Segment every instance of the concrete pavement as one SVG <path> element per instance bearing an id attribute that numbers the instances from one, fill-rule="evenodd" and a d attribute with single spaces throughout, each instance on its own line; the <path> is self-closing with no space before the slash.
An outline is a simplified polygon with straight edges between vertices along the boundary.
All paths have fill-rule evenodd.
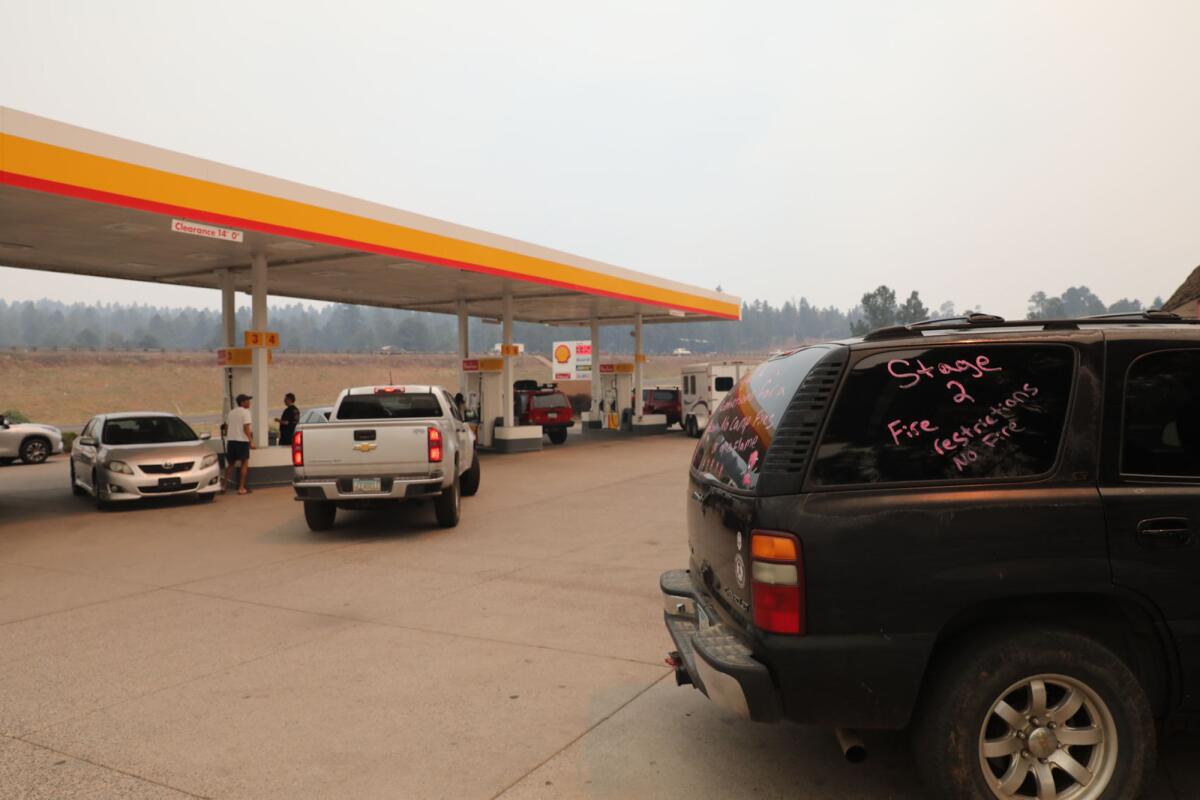
<path id="1" fill-rule="evenodd" d="M 615 441 L 572 438 L 568 445 L 522 456 L 485 458 L 480 495 L 465 499 L 461 526 L 438 530 L 429 505 L 387 513 L 343 512 L 334 531 L 311 534 L 286 487 L 220 498 L 210 506 L 166 502 L 101 514 L 68 491 L 66 461 L 0 468 L 0 797 L 41 798 L 628 798 L 923 798 L 902 735 L 867 735 L 872 758 L 858 767 L 845 764 L 828 729 L 751 724 L 725 715 L 693 689 L 677 689 L 662 659 L 671 645 L 661 621 L 657 574 L 687 561 L 683 515 L 685 470 L 693 441 L 676 435 Z M 1195 742 L 1175 745 L 1164 756 L 1153 798 L 1200 797 Z"/>

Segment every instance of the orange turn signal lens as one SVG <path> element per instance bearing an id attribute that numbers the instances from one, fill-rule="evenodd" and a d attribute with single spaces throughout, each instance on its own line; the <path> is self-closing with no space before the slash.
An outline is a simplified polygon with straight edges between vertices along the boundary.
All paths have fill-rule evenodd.
<path id="1" fill-rule="evenodd" d="M 758 533 L 753 533 L 751 539 L 751 552 L 754 559 L 795 562 L 798 557 L 796 542 L 793 538 L 789 537 Z"/>

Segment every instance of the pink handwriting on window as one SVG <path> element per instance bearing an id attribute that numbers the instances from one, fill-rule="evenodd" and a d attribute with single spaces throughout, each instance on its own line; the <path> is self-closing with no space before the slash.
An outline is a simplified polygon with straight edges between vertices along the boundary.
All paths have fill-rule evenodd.
<path id="1" fill-rule="evenodd" d="M 894 445 L 900 444 L 902 437 L 906 439 L 915 439 L 926 433 L 938 432 L 938 427 L 933 425 L 931 421 L 926 419 L 911 421 L 907 423 L 900 419 L 896 419 L 889 422 L 887 426 L 889 432 L 892 436 Z"/>
<path id="2" fill-rule="evenodd" d="M 909 359 L 893 359 L 888 362 L 887 368 L 892 377 L 907 381 L 899 386 L 902 390 L 915 387 L 924 379 L 931 379 L 938 375 L 944 376 L 958 374 L 977 379 L 989 372 L 1001 371 L 1002 367 L 990 367 L 990 359 L 985 355 L 980 354 L 973 359 L 958 359 L 952 362 L 938 362 L 932 367 L 925 365 L 921 359 L 917 359 L 915 369 Z"/>

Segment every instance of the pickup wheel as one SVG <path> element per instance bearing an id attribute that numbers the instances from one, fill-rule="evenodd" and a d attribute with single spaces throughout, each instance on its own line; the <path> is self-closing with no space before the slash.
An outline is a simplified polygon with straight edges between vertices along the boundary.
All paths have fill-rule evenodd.
<path id="1" fill-rule="evenodd" d="M 692 438 L 699 438 L 699 430 L 694 416 L 688 416 L 685 425 L 686 434 Z"/>
<path id="2" fill-rule="evenodd" d="M 315 501 L 309 500 L 303 502 L 305 518 L 310 530 L 315 532 L 329 530 L 333 525 L 336 517 L 337 507 L 335 503 L 327 501 Z"/>
<path id="3" fill-rule="evenodd" d="M 477 492 L 480 484 L 481 472 L 481 468 L 478 453 L 473 454 L 472 466 L 461 476 L 461 492 L 462 496 L 474 496 Z"/>
<path id="4" fill-rule="evenodd" d="M 435 498 L 434 506 L 437 522 L 440 527 L 447 528 L 456 527 L 460 519 L 460 481 L 457 476 L 451 486 L 444 490 L 441 495 Z"/>
<path id="5" fill-rule="evenodd" d="M 568 432 L 566 428 L 560 427 L 557 427 L 548 429 L 548 435 L 551 442 L 556 445 L 560 445 L 565 443 L 568 437 Z"/>
<path id="6" fill-rule="evenodd" d="M 1002 800 L 1112 800 L 1144 796 L 1153 773 L 1156 732 L 1148 700 L 1137 678 L 1120 658 L 1099 642 L 1070 630 L 1043 630 L 998 634 L 979 639 L 943 663 L 927 680 L 931 690 L 914 729 L 916 756 L 928 786 L 936 796 L 956 800 L 995 798 Z"/>

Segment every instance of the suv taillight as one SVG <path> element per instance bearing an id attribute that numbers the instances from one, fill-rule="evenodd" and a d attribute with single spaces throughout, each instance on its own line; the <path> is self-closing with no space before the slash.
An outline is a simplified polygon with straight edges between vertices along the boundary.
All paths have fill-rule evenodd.
<path id="1" fill-rule="evenodd" d="M 790 534 L 754 530 L 751 535 L 751 555 L 752 599 L 754 622 L 757 627 L 770 633 L 804 635 L 806 631 L 806 616 L 804 590 L 804 573 L 802 551 L 798 540 Z"/>
<path id="2" fill-rule="evenodd" d="M 433 427 L 428 427 L 428 461 L 432 463 L 440 463 L 443 459 L 442 435 L 440 429 Z"/>
<path id="3" fill-rule="evenodd" d="M 294 466 L 304 466 L 303 445 L 303 435 L 302 431 L 296 431 L 293 436 L 292 443 L 292 462 Z"/>

